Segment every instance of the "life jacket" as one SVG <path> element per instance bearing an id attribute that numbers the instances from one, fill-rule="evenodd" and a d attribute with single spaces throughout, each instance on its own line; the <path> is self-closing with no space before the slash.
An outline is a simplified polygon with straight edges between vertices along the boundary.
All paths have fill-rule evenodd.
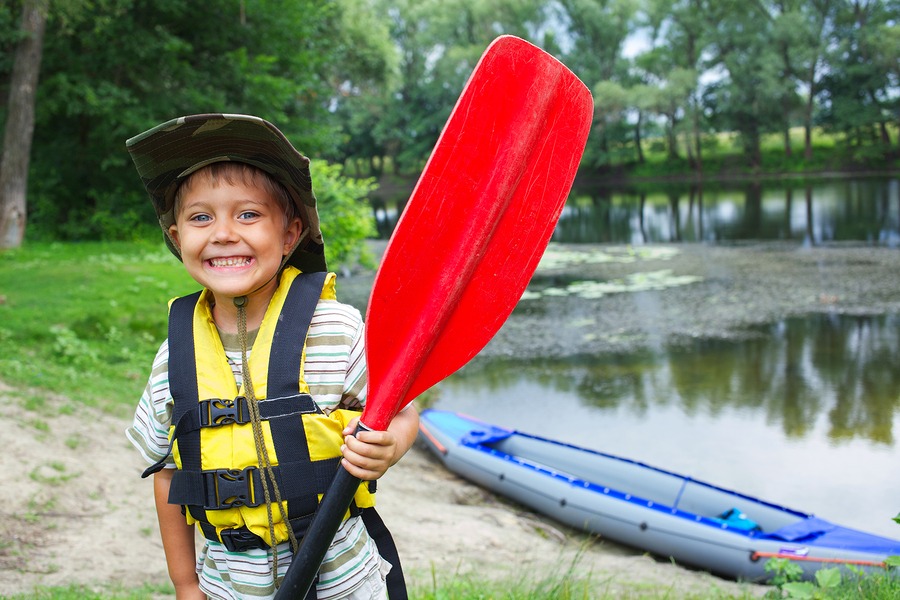
<path id="1" fill-rule="evenodd" d="M 169 446 L 177 467 L 170 486 L 169 503 L 182 505 L 188 524 L 196 523 L 207 539 L 221 542 L 231 551 L 270 546 L 290 539 L 278 507 L 272 507 L 275 541 L 271 539 L 255 441 L 243 387 L 239 390 L 214 323 L 206 290 L 171 301 L 169 317 L 169 386 L 174 402 Z M 358 412 L 338 408 L 326 416 L 313 399 L 303 378 L 306 334 L 319 298 L 334 299 L 333 276 L 320 273 L 302 274 L 290 266 L 284 272 L 263 319 L 247 363 L 258 403 L 266 446 L 288 517 L 297 537 L 301 537 L 340 464 L 343 429 Z M 347 517 L 375 504 L 369 482 L 362 482 Z M 165 458 L 144 472 L 144 476 L 161 469 Z"/>

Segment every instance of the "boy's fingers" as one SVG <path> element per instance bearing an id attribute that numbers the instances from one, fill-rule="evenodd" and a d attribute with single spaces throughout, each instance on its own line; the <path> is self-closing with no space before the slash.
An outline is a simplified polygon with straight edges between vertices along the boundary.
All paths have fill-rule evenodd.
<path id="1" fill-rule="evenodd" d="M 364 458 L 380 460 L 391 456 L 393 452 L 392 444 L 388 443 L 378 443 L 351 436 L 346 436 L 344 447 L 355 455 Z M 342 448 L 342 453 L 346 456 L 348 452 Z"/>
<path id="2" fill-rule="evenodd" d="M 359 420 L 359 417 L 354 417 L 347 425 L 342 432 L 343 436 L 353 435 L 357 428 Z"/>
<path id="3" fill-rule="evenodd" d="M 376 479 L 385 473 L 387 465 L 382 461 L 368 459 L 356 455 L 346 456 L 341 460 L 346 471 L 355 477 L 364 480 Z"/>
<path id="4" fill-rule="evenodd" d="M 387 445 L 391 443 L 391 437 L 387 432 L 383 431 L 361 430 L 356 434 L 355 438 L 366 443 L 376 445 Z"/>

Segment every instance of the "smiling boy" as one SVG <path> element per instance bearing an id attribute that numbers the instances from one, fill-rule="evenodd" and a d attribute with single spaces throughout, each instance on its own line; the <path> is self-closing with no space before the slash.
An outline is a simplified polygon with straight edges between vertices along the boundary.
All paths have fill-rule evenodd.
<path id="1" fill-rule="evenodd" d="M 399 413 L 385 432 L 365 431 L 352 435 L 367 393 L 363 325 L 358 310 L 335 301 L 334 274 L 326 272 L 322 240 L 307 160 L 268 121 L 244 115 L 196 115 L 168 121 L 125 143 L 156 210 L 167 244 L 204 291 L 171 302 L 168 339 L 161 345 L 127 436 L 152 466 L 143 473 L 154 477 L 154 493 L 168 569 L 179 600 L 193 598 L 251 599 L 272 598 L 321 496 L 340 462 L 348 472 L 364 481 L 324 560 L 310 598 L 386 598 L 386 578 L 393 586 L 400 566 L 386 561 L 365 527 L 375 501 L 369 485 L 402 457 L 415 439 L 419 417 L 411 406 Z M 194 527 L 206 538 L 198 557 L 195 553 Z M 392 586 L 392 599 L 406 592 Z"/>

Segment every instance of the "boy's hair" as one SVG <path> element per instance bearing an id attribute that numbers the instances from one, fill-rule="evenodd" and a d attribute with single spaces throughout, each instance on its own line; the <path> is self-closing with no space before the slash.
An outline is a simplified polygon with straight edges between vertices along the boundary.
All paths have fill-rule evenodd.
<path id="1" fill-rule="evenodd" d="M 248 164 L 232 161 L 224 161 L 210 164 L 192 173 L 180 183 L 175 193 L 174 202 L 174 215 L 178 215 L 181 209 L 181 201 L 184 196 L 199 179 L 213 187 L 223 184 L 233 185 L 239 183 L 248 187 L 261 188 L 278 204 L 284 218 L 285 227 L 295 219 L 301 218 L 287 189 L 270 175 L 261 169 Z"/>

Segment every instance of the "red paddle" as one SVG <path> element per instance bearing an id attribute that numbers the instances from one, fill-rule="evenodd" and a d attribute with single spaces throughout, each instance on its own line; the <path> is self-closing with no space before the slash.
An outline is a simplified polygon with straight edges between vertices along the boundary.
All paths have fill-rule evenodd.
<path id="1" fill-rule="evenodd" d="M 470 77 L 432 153 L 389 242 L 374 283 L 366 317 L 368 395 L 360 427 L 384 431 L 395 415 L 419 394 L 460 368 L 482 349 L 503 324 L 522 295 L 551 236 L 569 192 L 585 145 L 593 113 L 591 93 L 576 76 L 549 54 L 514 36 L 501 36 L 489 46 Z M 341 468 L 326 494 L 275 599 L 304 598 L 360 482 Z"/>

